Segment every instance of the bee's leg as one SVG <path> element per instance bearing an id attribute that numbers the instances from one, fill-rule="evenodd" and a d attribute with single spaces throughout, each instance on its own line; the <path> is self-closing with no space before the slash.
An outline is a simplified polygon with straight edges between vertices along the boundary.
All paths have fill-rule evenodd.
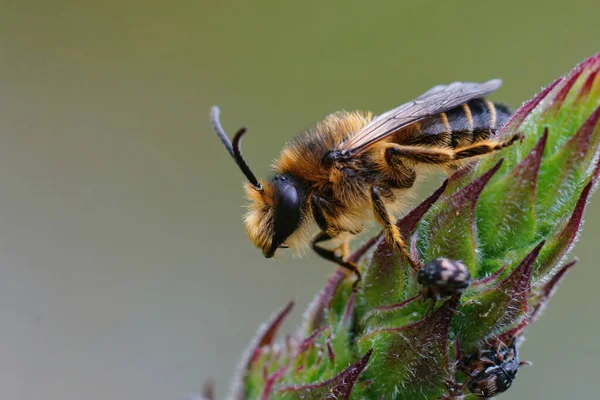
<path id="1" fill-rule="evenodd" d="M 462 398 L 464 397 L 464 388 L 468 382 L 461 383 L 457 382 L 455 377 L 454 377 L 444 379 L 444 384 L 447 390 L 447 392 L 439 400 L 448 400 Z"/>
<path id="2" fill-rule="evenodd" d="M 407 260 L 411 267 L 416 272 L 421 267 L 420 263 L 414 260 L 413 259 L 409 249 L 401 234 L 399 229 L 393 222 L 385 206 L 382 196 L 382 189 L 377 188 L 376 186 L 371 186 L 371 198 L 373 206 L 374 216 L 381 225 L 386 239 L 389 243 L 398 248 L 402 254 Z"/>
<path id="3" fill-rule="evenodd" d="M 420 146 L 411 146 L 390 144 L 386 151 L 386 158 L 398 160 L 407 159 L 417 163 L 436 164 L 446 164 L 454 160 L 453 154 L 451 149 Z"/>
<path id="4" fill-rule="evenodd" d="M 351 262 L 345 260 L 334 250 L 324 248 L 319 245 L 322 242 L 330 240 L 335 238 L 326 232 L 321 232 L 313 239 L 312 246 L 313 249 L 318 255 L 327 260 L 333 262 L 346 269 L 352 272 L 356 277 L 352 287 L 354 291 L 356 291 L 361 280 L 362 280 L 362 276 L 357 265 Z"/>
<path id="5" fill-rule="evenodd" d="M 408 166 L 401 157 L 395 154 L 393 146 L 386 149 L 384 157 L 386 163 L 389 168 L 388 173 L 390 177 L 390 187 L 397 189 L 407 189 L 412 187 L 416 179 L 416 172 L 413 166 Z"/>
<path id="6" fill-rule="evenodd" d="M 312 243 L 313 250 L 321 257 L 353 272 L 357 279 L 353 285 L 353 289 L 357 289 L 359 282 L 363 279 L 357 265 L 343 259 L 346 255 L 348 245 L 347 242 L 342 245 L 343 255 L 338 254 L 335 250 L 323 248 L 319 243 L 330 240 L 336 237 L 341 231 L 338 229 L 331 227 L 326 218 L 324 210 L 333 210 L 331 203 L 316 194 L 311 197 L 311 207 L 315 220 L 322 231 L 315 238 Z"/>
<path id="7" fill-rule="evenodd" d="M 503 142 L 499 142 L 490 140 L 481 141 L 471 145 L 456 149 L 454 152 L 454 159 L 458 160 L 486 154 L 494 152 L 505 148 L 510 146 L 519 140 L 523 139 L 523 133 L 516 133 L 512 138 L 508 140 Z"/>
<path id="8" fill-rule="evenodd" d="M 332 227 L 327 218 L 326 215 L 330 215 L 336 211 L 335 206 L 329 201 L 320 196 L 313 194 L 310 201 L 311 203 L 312 213 L 315 220 L 320 229 L 330 235 L 330 238 L 333 238 L 339 234 L 339 230 Z"/>
<path id="9" fill-rule="evenodd" d="M 419 146 L 390 145 L 386 151 L 392 156 L 399 157 L 412 160 L 418 163 L 437 164 L 441 165 L 464 159 L 483 155 L 503 149 L 522 139 L 523 135 L 517 132 L 511 139 L 503 142 L 499 142 L 491 140 L 483 140 L 471 145 L 456 149 Z"/>

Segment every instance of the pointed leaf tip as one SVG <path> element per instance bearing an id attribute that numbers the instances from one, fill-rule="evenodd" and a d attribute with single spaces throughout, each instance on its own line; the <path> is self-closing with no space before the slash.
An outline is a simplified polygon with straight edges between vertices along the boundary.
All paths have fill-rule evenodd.
<path id="1" fill-rule="evenodd" d="M 591 192 L 593 181 L 590 181 L 584 188 L 581 193 L 570 217 L 566 224 L 560 233 L 554 237 L 548 244 L 540 256 L 538 266 L 534 272 L 534 278 L 545 277 L 556 264 L 570 249 L 576 238 L 580 230 L 583 217 L 588 198 Z"/>
<path id="2" fill-rule="evenodd" d="M 410 237 L 414 231 L 418 222 L 421 220 L 426 213 L 445 191 L 448 184 L 448 179 L 446 179 L 438 189 L 437 189 L 428 197 L 416 207 L 408 213 L 402 218 L 398 220 L 396 224 L 400 229 L 403 237 Z"/>
<path id="3" fill-rule="evenodd" d="M 507 288 L 512 297 L 523 296 L 525 308 L 527 306 L 526 297 L 530 293 L 531 289 L 530 282 L 533 269 L 534 263 L 546 241 L 544 239 L 528 254 L 503 282 L 500 283 L 498 287 Z"/>
<path id="4" fill-rule="evenodd" d="M 475 280 L 471 283 L 471 287 L 484 286 L 486 286 L 496 281 L 500 275 L 502 275 L 506 269 L 508 265 L 509 264 L 505 263 L 500 268 L 490 275 L 480 279 Z"/>
<path id="5" fill-rule="evenodd" d="M 538 173 L 541 163 L 542 158 L 548 137 L 548 128 L 545 126 L 544 132 L 538 142 L 525 158 L 525 159 L 518 164 L 511 172 L 512 175 L 523 180 L 532 181 L 533 185 L 532 190 L 535 191 L 535 183 L 537 180 Z"/>
<path id="6" fill-rule="evenodd" d="M 282 378 L 285 373 L 286 373 L 290 366 L 287 365 L 280 368 L 274 373 L 268 377 L 263 388 L 260 399 L 263 400 L 269 400 L 271 394 L 275 384 L 278 380 Z"/>
<path id="7" fill-rule="evenodd" d="M 596 68 L 600 67 L 600 53 L 594 54 L 596 55 L 591 56 L 585 60 L 581 63 L 579 64 L 584 68 L 589 68 L 591 67 Z"/>
<path id="8" fill-rule="evenodd" d="M 315 344 L 316 338 L 320 335 L 331 328 L 327 327 L 329 326 L 325 326 L 319 329 L 318 329 L 310 335 L 310 336 L 303 340 L 298 349 L 297 354 L 298 355 L 306 351 Z"/>
<path id="9" fill-rule="evenodd" d="M 577 99 L 581 101 L 589 96 L 590 93 L 595 84 L 595 82 L 600 73 L 600 64 L 596 65 L 596 69 L 592 70 L 581 87 L 577 95 Z"/>
<path id="10" fill-rule="evenodd" d="M 582 124 L 574 135 L 555 154 L 548 158 L 547 166 L 537 188 L 536 208 L 540 214 L 540 223 L 552 226 L 566 215 L 573 206 L 573 202 L 577 195 L 578 187 L 586 178 L 587 171 L 591 168 L 595 153 L 598 147 L 597 143 L 592 144 L 597 127 L 600 120 L 600 108 L 598 106 Z M 557 193 L 562 200 L 557 203 Z"/>
<path id="11" fill-rule="evenodd" d="M 573 137 L 569 140 L 565 146 L 565 148 L 569 148 L 576 156 L 582 157 L 594 151 L 596 149 L 591 149 L 590 146 L 591 140 L 600 119 L 600 108 L 598 106 L 586 120 Z"/>
<path id="12" fill-rule="evenodd" d="M 518 323 L 528 313 L 528 296 L 531 292 L 530 279 L 534 263 L 545 243 L 543 240 L 525 256 L 516 268 L 503 280 L 494 287 L 478 295 L 475 299 L 463 302 L 460 310 L 464 317 L 455 321 L 456 329 L 462 346 L 468 354 L 479 346 L 484 339 L 502 332 Z"/>
<path id="13" fill-rule="evenodd" d="M 467 204 L 471 207 L 471 210 L 473 210 L 479 197 L 479 196 L 494 174 L 496 173 L 503 163 L 504 159 L 500 159 L 493 167 L 458 192 L 451 196 L 450 201 L 457 209 Z"/>
<path id="14" fill-rule="evenodd" d="M 347 302 L 344 312 L 342 321 L 344 325 L 348 326 L 350 325 L 353 314 L 355 304 L 356 296 L 356 292 L 354 292 L 350 297 Z"/>
<path id="15" fill-rule="evenodd" d="M 500 131 L 499 137 L 505 137 L 516 132 L 526 118 L 548 95 L 556 86 L 564 80 L 561 76 L 545 88 L 538 94 L 523 104 L 513 115 Z"/>
<path id="16" fill-rule="evenodd" d="M 371 238 L 357 249 L 348 259 L 349 262 L 357 263 L 377 242 L 382 236 L 382 235 L 381 231 L 379 234 Z"/>
<path id="17" fill-rule="evenodd" d="M 481 193 L 492 177 L 502 165 L 503 158 L 489 170 L 439 204 L 437 211 L 426 226 L 427 232 L 424 236 L 424 230 L 420 231 L 417 241 L 417 248 L 427 247 L 423 259 L 432 260 L 441 257 L 460 260 L 474 272 L 476 261 L 476 248 L 474 216 L 475 208 Z"/>
<path id="18" fill-rule="evenodd" d="M 417 308 L 420 304 L 418 300 L 422 298 L 420 293 L 398 303 L 390 304 L 383 304 L 367 311 L 363 314 L 362 323 L 372 329 L 384 326 L 389 326 L 389 321 L 390 321 L 397 317 L 400 318 L 407 316 Z"/>
<path id="19" fill-rule="evenodd" d="M 335 365 L 335 353 L 332 347 L 331 342 L 331 336 L 329 336 L 326 340 L 326 347 L 328 356 L 330 363 L 332 366 Z"/>
<path id="20" fill-rule="evenodd" d="M 571 72 L 563 82 L 558 90 L 557 94 L 553 97 L 552 102 L 551 109 L 557 112 L 563 104 L 568 94 L 571 90 L 579 78 L 585 70 L 583 63 L 571 71 Z"/>
<path id="21" fill-rule="evenodd" d="M 539 292 L 539 296 L 533 312 L 531 313 L 530 322 L 532 322 L 538 318 L 547 304 L 549 300 L 557 289 L 558 285 L 562 280 L 566 274 L 579 260 L 576 257 L 574 260 L 568 263 L 561 267 L 557 273 L 545 284 L 541 288 Z"/>
<path id="22" fill-rule="evenodd" d="M 581 87 L 577 95 L 577 99 L 580 100 L 586 98 L 589 94 L 594 85 L 595 80 L 598 75 L 600 71 L 600 53 L 597 54 L 589 58 L 580 64 L 579 68 L 589 73 L 585 81 Z"/>
<path id="23" fill-rule="evenodd" d="M 374 312 L 378 312 L 387 311 L 404 308 L 407 304 L 411 303 L 416 300 L 422 295 L 418 294 L 416 295 L 411 297 L 401 302 L 393 304 L 385 305 L 381 305 L 377 307 L 372 311 Z M 365 316 L 369 316 L 368 312 Z"/>
<path id="24" fill-rule="evenodd" d="M 303 331 L 308 333 L 320 328 L 324 325 L 325 315 L 326 310 L 330 308 L 330 304 L 339 286 L 347 275 L 340 267 L 329 278 L 325 286 L 315 297 L 308 307 L 304 314 L 304 320 Z"/>
<path id="25" fill-rule="evenodd" d="M 287 305 L 282 308 L 278 313 L 276 313 L 273 319 L 267 322 L 264 333 L 263 333 L 260 341 L 257 347 L 261 347 L 272 344 L 276 336 L 278 330 L 284 320 L 294 307 L 294 302 L 290 301 Z"/>
<path id="26" fill-rule="evenodd" d="M 579 260 L 580 259 L 576 258 L 574 260 L 566 264 L 562 267 L 559 270 L 546 285 L 542 288 L 541 293 L 543 297 L 549 298 L 553 293 L 556 289 L 558 284 L 564 277 L 569 270 L 576 265 Z"/>
<path id="27" fill-rule="evenodd" d="M 593 87 L 596 75 L 600 66 L 598 55 L 589 58 L 572 69 L 559 86 L 555 94 L 551 100 L 545 112 L 552 112 L 557 115 L 571 91 L 577 86 L 581 80 L 582 76 L 585 77 L 585 81 L 579 88 L 577 92 L 576 99 L 581 100 L 587 96 Z"/>
<path id="28" fill-rule="evenodd" d="M 488 258 L 501 257 L 502 253 L 508 248 L 530 243 L 536 236 L 535 194 L 539 171 L 548 136 L 547 127 L 542 136 L 527 156 L 506 175 L 491 185 L 481 197 L 478 206 L 477 217 L 477 226 L 480 246 Z"/>
<path id="29" fill-rule="evenodd" d="M 279 393 L 282 399 L 288 399 L 319 400 L 323 399 L 330 400 L 349 400 L 356 381 L 367 365 L 372 354 L 373 350 L 369 349 L 361 358 L 352 364 L 337 375 L 330 379 L 320 383 L 298 386 L 289 386 L 280 388 Z"/>

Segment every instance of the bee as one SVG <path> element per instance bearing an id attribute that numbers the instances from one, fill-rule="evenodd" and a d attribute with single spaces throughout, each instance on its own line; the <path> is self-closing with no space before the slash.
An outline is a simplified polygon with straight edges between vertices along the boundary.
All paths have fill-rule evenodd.
<path id="1" fill-rule="evenodd" d="M 452 260 L 445 258 L 440 258 L 428 263 L 417 271 L 417 280 L 419 284 L 423 285 L 423 289 L 421 293 L 424 298 L 432 298 L 438 300 L 443 297 L 459 295 L 469 286 L 471 277 L 468 269 L 462 262 Z"/>
<path id="2" fill-rule="evenodd" d="M 352 236 L 362 231 L 364 222 L 373 218 L 382 226 L 385 239 L 406 259 L 415 273 L 422 265 L 414 259 L 392 216 L 402 209 L 403 200 L 411 189 L 423 166 L 437 166 L 450 172 L 472 159 L 506 148 L 522 137 L 518 134 L 505 141 L 495 137 L 496 132 L 507 122 L 511 114 L 507 107 L 490 102 L 483 97 L 499 88 L 501 80 L 491 80 L 484 83 L 468 83 L 458 82 L 434 87 L 415 99 L 373 118 L 370 112 L 335 112 L 289 142 L 274 163 L 274 175 L 268 180 L 257 179 L 243 157 L 240 144 L 246 129 L 242 128 L 230 140 L 220 124 L 219 107 L 213 107 L 211 114 L 213 128 L 249 182 L 244 186 L 250 203 L 244 219 L 248 236 L 267 258 L 273 257 L 277 249 L 290 247 L 299 250 L 311 246 L 318 255 L 353 272 L 360 282 L 360 274 L 356 264 L 347 260 L 348 242 Z M 325 248 L 324 241 L 337 240 L 338 247 Z"/>

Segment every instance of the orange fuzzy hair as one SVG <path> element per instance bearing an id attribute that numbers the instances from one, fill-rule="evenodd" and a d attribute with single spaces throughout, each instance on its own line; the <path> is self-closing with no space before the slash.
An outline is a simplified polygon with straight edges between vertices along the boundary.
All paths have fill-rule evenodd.
<path id="1" fill-rule="evenodd" d="M 343 182 L 338 184 L 340 171 L 334 170 L 326 170 L 322 164 L 322 158 L 330 150 L 335 148 L 352 134 L 368 123 L 372 117 L 371 113 L 358 111 L 352 112 L 341 111 L 332 114 L 289 142 L 280 155 L 273 163 L 273 169 L 278 174 L 288 174 L 294 176 L 305 183 L 309 191 L 318 190 L 323 186 L 333 182 L 343 194 L 346 190 Z M 248 210 L 244 219 L 247 234 L 255 246 L 264 250 L 269 248 L 272 241 L 275 209 L 277 197 L 273 183 L 269 181 L 261 181 L 264 190 L 259 190 L 251 184 L 245 184 L 246 195 L 249 201 Z M 318 230 L 316 223 L 313 218 L 309 201 L 305 206 L 304 217 L 295 232 L 287 238 L 285 243 L 299 253 L 309 246 L 312 238 Z M 356 225 L 349 222 L 345 225 Z"/>
<path id="2" fill-rule="evenodd" d="M 249 201 L 248 210 L 244 217 L 244 221 L 247 234 L 256 247 L 264 249 L 269 247 L 271 244 L 273 232 L 274 204 L 275 196 L 273 183 L 260 181 L 264 190 L 259 190 L 253 185 L 249 183 L 245 184 L 246 195 Z"/>

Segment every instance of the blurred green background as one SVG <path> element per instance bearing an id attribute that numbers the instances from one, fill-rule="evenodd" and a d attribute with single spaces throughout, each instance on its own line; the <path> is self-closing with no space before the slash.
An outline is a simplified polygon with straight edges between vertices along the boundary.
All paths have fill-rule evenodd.
<path id="1" fill-rule="evenodd" d="M 378 113 L 412 98 L 433 85 L 458 80 L 504 79 L 504 87 L 492 97 L 516 106 L 584 58 L 600 50 L 600 4 L 597 0 L 526 2 L 342 1 L 268 2 L 19 1 L 0 0 L 0 392 L 5 399 L 87 400 L 106 399 L 176 400 L 199 391 L 204 378 L 214 378 L 222 398 L 237 361 L 260 322 L 290 298 L 299 304 L 286 328 L 290 330 L 333 266 L 311 255 L 299 261 L 282 252 L 276 261 L 266 259 L 247 241 L 240 219 L 243 212 L 242 177 L 210 128 L 208 113 L 212 103 L 222 106 L 224 127 L 232 132 L 243 124 L 250 128 L 244 154 L 261 177 L 286 140 L 326 114 L 339 109 L 370 109 Z M 597 398 L 600 385 L 597 368 L 600 351 L 598 240 L 600 233 L 600 198 L 595 197 L 588 210 L 584 234 L 572 255 L 582 259 L 563 284 L 542 319 L 532 326 L 520 354 L 535 366 L 523 369 L 506 399 Z"/>

